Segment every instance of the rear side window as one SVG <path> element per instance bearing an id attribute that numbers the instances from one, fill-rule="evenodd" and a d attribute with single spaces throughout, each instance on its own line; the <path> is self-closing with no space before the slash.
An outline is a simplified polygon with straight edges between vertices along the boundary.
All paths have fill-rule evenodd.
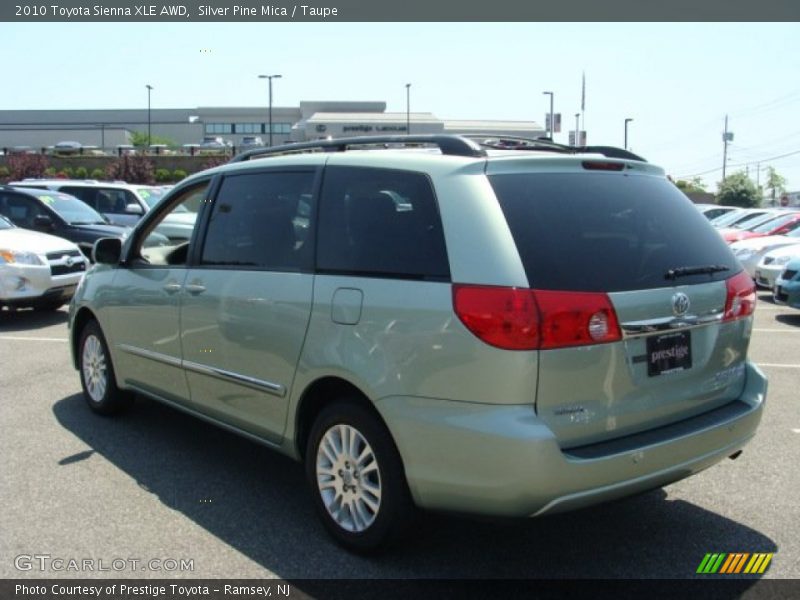
<path id="1" fill-rule="evenodd" d="M 687 284 L 727 279 L 741 269 L 722 238 L 684 195 L 669 181 L 657 177 L 600 173 L 556 173 L 550 174 L 497 174 L 489 177 L 508 223 L 523 262 L 531 288 L 572 291 L 609 292 L 665 287 L 674 284 L 666 275 L 669 269 L 715 265 L 727 267 L 728 271 L 681 277 L 676 282 Z"/>
<path id="2" fill-rule="evenodd" d="M 265 172 L 226 176 L 215 199 L 202 252 L 201 264 L 211 266 L 227 266 L 261 268 L 267 270 L 311 270 L 313 257 L 312 238 L 309 234 L 312 192 L 315 173 L 310 172 Z"/>
<path id="3" fill-rule="evenodd" d="M 449 266 L 439 213 L 431 184 L 427 176 L 421 173 L 383 169 L 348 167 L 328 167 L 325 174 L 320 205 L 317 263 L 318 271 L 323 272 L 380 277 L 440 280 L 449 280 Z"/>

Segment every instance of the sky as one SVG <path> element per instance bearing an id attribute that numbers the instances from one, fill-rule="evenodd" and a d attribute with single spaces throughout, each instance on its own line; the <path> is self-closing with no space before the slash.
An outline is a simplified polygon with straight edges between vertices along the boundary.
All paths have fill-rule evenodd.
<path id="1" fill-rule="evenodd" d="M 148 84 L 152 85 L 152 108 L 190 108 L 200 106 L 267 106 L 267 84 L 258 74 L 282 74 L 282 79 L 273 81 L 274 106 L 296 106 L 300 101 L 321 100 L 385 101 L 389 112 L 406 112 L 406 83 L 411 83 L 411 112 L 430 112 L 440 119 L 531 120 L 543 125 L 550 102 L 544 91 L 554 92 L 554 112 L 561 113 L 565 130 L 554 138 L 567 144 L 567 129 L 575 128 L 575 114 L 581 112 L 581 82 L 586 74 L 584 123 L 589 144 L 623 146 L 625 118 L 633 119 L 628 128 L 629 148 L 678 178 L 701 177 L 708 191 L 715 191 L 722 174 L 724 119 L 735 136 L 728 148 L 727 174 L 743 169 L 763 184 L 767 165 L 786 178 L 788 191 L 800 191 L 800 94 L 800 23 L 187 23 L 0 23 L 0 56 L 4 56 L 0 110 L 146 108 Z"/>

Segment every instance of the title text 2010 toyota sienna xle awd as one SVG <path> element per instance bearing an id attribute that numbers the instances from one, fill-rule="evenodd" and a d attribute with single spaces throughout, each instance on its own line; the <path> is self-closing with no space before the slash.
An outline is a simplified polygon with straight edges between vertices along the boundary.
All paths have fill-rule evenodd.
<path id="1" fill-rule="evenodd" d="M 765 377 L 747 358 L 755 300 L 755 286 L 715 230 L 658 168 L 627 152 L 609 148 L 572 149 L 540 141 L 514 141 L 513 150 L 492 149 L 505 144 L 447 136 L 407 136 L 325 141 L 249 151 L 228 164 L 187 178 L 150 211 L 126 241 L 102 240 L 94 248 L 97 265 L 86 275 L 71 305 L 71 346 L 89 406 L 98 413 L 114 413 L 128 404 L 134 392 L 202 417 L 303 461 L 318 512 L 329 532 L 348 549 L 370 551 L 397 537 L 416 507 L 491 515 L 534 516 L 572 509 L 670 484 L 738 453 L 756 432 L 768 388 Z M 186 209 L 198 212 L 190 241 L 148 246 L 147 237 L 173 212 Z"/>

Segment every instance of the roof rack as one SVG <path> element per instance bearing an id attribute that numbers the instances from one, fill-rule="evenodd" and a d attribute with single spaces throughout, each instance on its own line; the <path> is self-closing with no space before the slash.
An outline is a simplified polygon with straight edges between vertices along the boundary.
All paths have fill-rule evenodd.
<path id="1" fill-rule="evenodd" d="M 491 136 L 471 134 L 465 136 L 483 147 L 495 149 L 535 151 L 547 151 L 568 154 L 577 154 L 592 153 L 601 154 L 610 158 L 620 158 L 648 162 L 644 158 L 627 150 L 610 146 L 569 146 L 557 143 L 548 138 L 529 138 L 514 136 Z"/>
<path id="2" fill-rule="evenodd" d="M 253 149 L 238 155 L 231 159 L 230 163 L 241 162 L 260 157 L 276 155 L 290 154 L 308 151 L 337 152 L 343 152 L 350 148 L 361 146 L 405 146 L 409 147 L 430 146 L 437 146 L 443 155 L 448 155 L 472 157 L 483 157 L 487 154 L 477 143 L 463 136 L 451 135 L 399 135 L 397 136 L 366 136 L 320 140 L 308 142 L 292 143 L 269 147 Z"/>

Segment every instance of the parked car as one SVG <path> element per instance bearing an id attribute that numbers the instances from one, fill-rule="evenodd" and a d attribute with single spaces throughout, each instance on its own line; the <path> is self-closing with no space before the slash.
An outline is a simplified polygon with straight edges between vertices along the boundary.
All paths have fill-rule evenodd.
<path id="1" fill-rule="evenodd" d="M 41 310 L 56 310 L 70 300 L 87 266 L 87 262 L 78 247 L 65 239 L 17 227 L 0 215 L 0 309 L 4 306 L 14 308 L 31 307 Z"/>
<path id="2" fill-rule="evenodd" d="M 70 154 L 77 154 L 81 153 L 82 149 L 82 144 L 76 141 L 62 141 L 55 144 L 52 148 L 54 153 L 57 154 L 67 155 Z"/>
<path id="3" fill-rule="evenodd" d="M 755 269 L 765 254 L 775 249 L 783 246 L 794 245 L 800 243 L 800 229 L 796 229 L 784 235 L 759 237 L 732 243 L 730 247 L 737 259 L 751 277 L 755 277 Z"/>
<path id="4" fill-rule="evenodd" d="M 136 392 L 206 419 L 303 461 L 317 512 L 334 539 L 351 550 L 367 553 L 408 530 L 414 507 L 504 516 L 535 516 L 569 510 L 663 486 L 737 455 L 755 433 L 765 401 L 766 377 L 746 358 L 755 305 L 755 286 L 716 231 L 657 167 L 613 147 L 574 149 L 532 139 L 524 150 L 492 150 L 464 137 L 410 135 L 288 144 L 194 175 L 179 183 L 136 227 L 129 241 L 101 240 L 94 249 L 99 265 L 85 277 L 70 307 L 70 345 L 88 406 L 102 415 L 119 412 Z M 190 242 L 148 249 L 148 234 L 175 210 L 200 201 L 202 206 Z"/>
<path id="5" fill-rule="evenodd" d="M 712 204 L 695 204 L 695 206 L 707 219 L 712 220 L 716 218 L 729 213 L 735 210 L 738 210 L 737 207 Z"/>
<path id="6" fill-rule="evenodd" d="M 768 214 L 760 219 L 754 219 L 741 226 L 728 229 L 721 229 L 720 232 L 727 243 L 731 243 L 756 237 L 763 237 L 771 235 L 782 235 L 791 231 L 800 224 L 800 213 L 779 211 L 777 214 Z"/>
<path id="7" fill-rule="evenodd" d="M 710 221 L 714 227 L 719 229 L 727 227 L 732 227 L 738 224 L 742 224 L 748 221 L 759 217 L 776 209 L 741 209 L 724 214 Z"/>
<path id="8" fill-rule="evenodd" d="M 773 290 L 773 299 L 777 304 L 781 304 L 800 309 L 800 278 L 797 273 L 800 273 L 800 258 L 794 258 L 787 263 L 783 271 L 776 280 Z"/>
<path id="9" fill-rule="evenodd" d="M 0 214 L 19 227 L 50 234 L 75 242 L 87 258 L 91 258 L 91 252 L 95 241 L 104 237 L 113 237 L 121 241 L 127 237 L 130 229 L 111 224 L 93 209 L 74 197 L 57 191 L 19 188 L 0 185 Z"/>
<path id="10" fill-rule="evenodd" d="M 261 137 L 257 136 L 243 136 L 242 140 L 238 147 L 238 151 L 242 152 L 250 150 L 257 148 L 264 147 L 264 142 Z"/>
<path id="11" fill-rule="evenodd" d="M 8 184 L 16 187 L 55 190 L 75 196 L 100 213 L 112 224 L 123 226 L 132 226 L 163 197 L 167 187 L 131 184 L 121 181 L 110 182 L 91 180 L 35 179 L 26 179 Z M 159 225 L 158 233 L 172 240 L 188 240 L 196 217 L 196 212 L 187 211 L 176 213 Z"/>
<path id="12" fill-rule="evenodd" d="M 757 265 L 754 271 L 754 278 L 758 286 L 772 290 L 778 277 L 783 271 L 791 260 L 796 257 L 800 257 L 800 239 L 797 239 L 795 244 L 781 246 L 765 253 Z"/>

